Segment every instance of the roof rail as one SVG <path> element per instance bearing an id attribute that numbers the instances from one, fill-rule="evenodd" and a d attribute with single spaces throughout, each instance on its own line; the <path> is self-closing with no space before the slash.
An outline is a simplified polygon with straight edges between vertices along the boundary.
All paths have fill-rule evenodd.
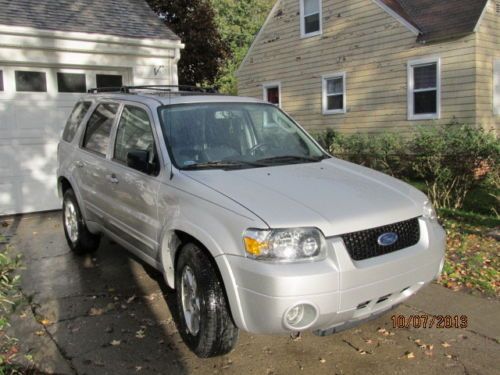
<path id="1" fill-rule="evenodd" d="M 158 93 L 181 94 L 218 94 L 218 90 L 215 88 L 208 88 L 195 86 L 185 85 L 144 85 L 140 86 L 129 86 L 113 87 L 93 88 L 88 90 L 88 93 L 92 94 L 103 93 L 113 93 L 132 94 L 136 90 L 150 90 Z"/>

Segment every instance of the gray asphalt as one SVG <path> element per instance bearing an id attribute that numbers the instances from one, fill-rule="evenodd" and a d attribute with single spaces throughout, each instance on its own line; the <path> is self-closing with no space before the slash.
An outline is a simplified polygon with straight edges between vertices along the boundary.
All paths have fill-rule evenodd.
<path id="1" fill-rule="evenodd" d="M 10 332 L 19 339 L 22 351 L 29 354 L 39 371 L 61 374 L 201 374 L 401 374 L 500 374 L 500 325 L 499 302 L 450 291 L 436 284 L 431 285 L 389 314 L 352 330 L 322 338 L 306 333 L 294 341 L 289 337 L 258 336 L 242 333 L 236 350 L 224 357 L 206 360 L 197 359 L 182 342 L 171 313 L 176 308 L 174 294 L 165 285 L 160 275 L 141 263 L 119 246 L 107 240 L 103 241 L 97 253 L 91 257 L 78 257 L 71 254 L 65 242 L 59 212 L 11 217 L 6 220 L 7 227 L 0 227 L 0 232 L 8 236 L 13 247 L 24 256 L 25 269 L 22 275 L 22 286 L 25 294 L 31 298 L 31 303 L 14 318 Z M 468 327 L 464 329 L 410 328 L 393 328 L 391 314 L 414 315 L 436 314 L 467 315 Z"/>

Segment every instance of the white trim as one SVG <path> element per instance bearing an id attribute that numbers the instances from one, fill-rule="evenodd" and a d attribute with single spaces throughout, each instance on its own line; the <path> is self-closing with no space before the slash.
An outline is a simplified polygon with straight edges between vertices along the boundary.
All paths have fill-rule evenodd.
<path id="1" fill-rule="evenodd" d="M 346 72 L 339 72 L 337 73 L 328 74 L 322 76 L 322 114 L 324 115 L 341 114 L 345 114 L 347 110 L 347 91 L 346 76 Z M 327 81 L 334 78 L 342 78 L 343 84 L 343 109 L 329 110 L 328 106 Z"/>
<path id="2" fill-rule="evenodd" d="M 264 23 L 257 34 L 249 48 L 245 56 L 235 73 L 236 76 L 238 76 L 241 69 L 246 63 L 254 48 L 257 41 L 260 37 L 263 32 L 263 31 L 271 20 L 277 9 L 282 0 L 277 0 L 274 5 L 272 9 L 268 15 Z"/>
<path id="3" fill-rule="evenodd" d="M 83 41 L 93 41 L 135 46 L 146 46 L 158 48 L 183 48 L 186 46 L 179 40 L 158 39 L 142 38 L 136 38 L 124 37 L 102 34 L 96 34 L 77 32 L 58 31 L 38 29 L 37 28 L 0 25 L 0 34 L 4 34 L 39 37 L 45 37 L 57 39 Z"/>
<path id="4" fill-rule="evenodd" d="M 490 5 L 490 1 L 488 0 L 485 5 L 477 22 L 474 28 L 473 32 L 477 32 L 481 24 L 484 17 L 488 10 L 488 8 Z"/>
<path id="5" fill-rule="evenodd" d="M 315 32 L 307 33 L 306 35 L 305 30 L 305 24 L 304 20 L 306 16 L 312 15 L 316 13 L 314 13 L 306 15 L 304 13 L 304 0 L 299 0 L 300 2 L 300 37 L 303 38 L 307 38 L 317 36 L 322 34 L 322 30 L 323 30 L 322 26 L 323 22 L 322 17 L 322 0 L 317 0 L 319 3 L 319 30 Z"/>
<path id="6" fill-rule="evenodd" d="M 379 0 L 372 0 L 373 2 L 381 8 L 387 13 L 394 18 L 413 33 L 413 34 L 418 35 L 422 32 L 394 11 L 389 7 Z"/>
<path id="7" fill-rule="evenodd" d="M 493 63 L 493 112 L 495 116 L 500 116 L 500 59 L 495 60 L 494 58 Z"/>
<path id="8" fill-rule="evenodd" d="M 407 66 L 407 102 L 408 120 L 433 120 L 441 118 L 441 57 L 429 57 L 425 58 L 409 60 Z M 436 90 L 437 112 L 432 114 L 414 114 L 414 80 L 413 67 L 421 65 L 425 65 L 428 64 L 437 64 L 436 75 L 436 88 L 431 91 Z M 423 92 L 427 90 L 419 90 Z"/>
<path id="9" fill-rule="evenodd" d="M 281 82 L 279 81 L 275 81 L 273 82 L 266 82 L 262 84 L 263 90 L 263 100 L 267 102 L 268 101 L 267 90 L 270 88 L 275 88 L 277 87 L 279 91 L 279 102 L 278 107 L 281 108 L 282 106 L 282 89 Z"/>

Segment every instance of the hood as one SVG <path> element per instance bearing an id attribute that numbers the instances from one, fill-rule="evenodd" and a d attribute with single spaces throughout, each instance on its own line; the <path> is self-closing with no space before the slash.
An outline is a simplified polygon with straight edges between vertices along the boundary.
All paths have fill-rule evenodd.
<path id="1" fill-rule="evenodd" d="M 379 172 L 337 159 L 328 159 L 318 163 L 312 163 L 239 170 L 227 170 L 182 171 L 182 173 L 237 202 L 259 217 L 272 228 L 305 227 L 317 227 L 328 237 L 385 225 L 421 216 L 423 205 L 426 200 L 425 195 L 409 185 Z"/>

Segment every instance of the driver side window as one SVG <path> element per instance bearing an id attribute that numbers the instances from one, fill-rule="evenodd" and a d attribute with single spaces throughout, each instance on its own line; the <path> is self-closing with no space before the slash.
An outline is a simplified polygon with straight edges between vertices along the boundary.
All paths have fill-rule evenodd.
<path id="1" fill-rule="evenodd" d="M 134 150 L 147 151 L 149 154 L 149 162 L 156 165 L 158 171 L 158 166 L 155 143 L 150 121 L 149 117 L 146 111 L 140 108 L 126 105 L 123 110 L 121 118 L 118 126 L 114 151 L 114 160 L 127 164 L 127 156 L 130 151 Z M 157 176 L 157 172 L 152 174 Z"/>

